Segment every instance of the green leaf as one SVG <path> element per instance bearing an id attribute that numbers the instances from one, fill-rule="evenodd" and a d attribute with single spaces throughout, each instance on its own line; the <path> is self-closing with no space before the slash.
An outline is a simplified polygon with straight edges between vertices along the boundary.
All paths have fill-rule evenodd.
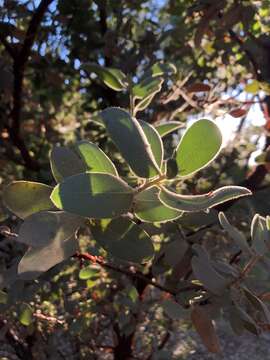
<path id="1" fill-rule="evenodd" d="M 227 263 L 223 261 L 219 260 L 211 260 L 211 264 L 218 273 L 225 277 L 235 278 L 239 277 L 239 272 L 234 267 Z"/>
<path id="2" fill-rule="evenodd" d="M 134 212 L 137 217 L 141 220 L 147 222 L 159 222 L 170 221 L 179 218 L 182 214 L 182 212 L 170 208 L 161 203 L 158 196 L 160 190 L 154 186 L 147 189 L 137 194 L 134 199 Z"/>
<path id="3" fill-rule="evenodd" d="M 57 147 L 53 148 L 50 154 L 50 160 L 51 170 L 55 180 L 59 183 L 64 180 L 64 178 L 80 173 L 86 172 L 86 167 L 83 161 L 78 157 L 74 151 L 67 147 Z"/>
<path id="4" fill-rule="evenodd" d="M 1 290 L 0 291 L 0 304 L 7 304 L 8 300 L 8 294 L 5 292 Z"/>
<path id="5" fill-rule="evenodd" d="M 142 100 L 135 106 L 134 111 L 135 115 L 138 112 L 143 110 L 149 106 L 153 99 L 156 93 L 154 93 L 147 97 Z"/>
<path id="6" fill-rule="evenodd" d="M 177 238 L 178 239 L 165 244 L 164 249 L 164 262 L 173 268 L 178 264 L 180 263 L 189 247 L 189 246 L 185 240 Z"/>
<path id="7" fill-rule="evenodd" d="M 238 310 L 234 307 L 236 306 L 230 306 L 228 312 L 228 319 L 232 329 L 233 330 L 235 334 L 239 336 L 242 335 L 245 329 L 243 322 Z"/>
<path id="8" fill-rule="evenodd" d="M 26 304 L 22 304 L 20 309 L 19 320 L 21 324 L 25 326 L 29 326 L 33 321 L 33 312 L 34 312 L 30 305 Z"/>
<path id="9" fill-rule="evenodd" d="M 42 247 L 46 246 L 50 244 L 57 244 L 59 246 L 68 238 L 79 228 L 82 223 L 83 219 L 78 216 L 60 211 L 55 212 L 51 211 L 44 211 L 37 213 L 33 214 L 25 219 L 19 230 L 19 235 L 15 240 L 33 247 Z"/>
<path id="10" fill-rule="evenodd" d="M 184 133 L 176 150 L 176 159 L 180 176 L 187 176 L 193 174 L 209 164 L 218 154 L 222 145 L 222 135 L 217 125 L 213 121 L 206 119 L 201 119 L 192 124 Z"/>
<path id="11" fill-rule="evenodd" d="M 176 160 L 173 158 L 169 158 L 166 162 L 166 176 L 168 179 L 172 179 L 176 177 L 178 173 L 178 168 Z"/>
<path id="12" fill-rule="evenodd" d="M 3 196 L 4 203 L 10 211 L 11 211 L 19 217 L 23 219 L 34 213 L 45 210 L 55 209 L 54 204 L 51 202 L 50 197 L 53 188 L 47 185 L 41 183 L 26 181 L 15 181 L 11 183 L 4 189 Z"/>
<path id="13" fill-rule="evenodd" d="M 99 78 L 99 79 L 103 81 L 105 85 L 116 91 L 122 91 L 127 88 L 127 82 L 126 77 L 120 70 L 112 68 L 106 68 L 93 63 L 87 63 L 82 66 L 82 70 L 83 69 L 90 73 L 91 72 L 95 73 Z"/>
<path id="14" fill-rule="evenodd" d="M 176 74 L 177 70 L 174 64 L 170 63 L 158 62 L 153 65 L 152 65 L 150 69 L 146 71 L 146 72 L 148 76 L 157 77 L 155 76 L 167 75 Z M 148 74 L 149 72 L 149 75 Z"/>
<path id="15" fill-rule="evenodd" d="M 196 252 L 197 255 L 193 256 L 192 261 L 192 266 L 193 272 L 195 276 L 205 287 L 207 289 L 216 295 L 222 295 L 226 289 L 230 282 L 229 280 L 225 278 L 217 272 L 211 264 L 208 254 L 206 252 L 200 245 L 197 244 L 192 247 Z"/>
<path id="16" fill-rule="evenodd" d="M 87 266 L 83 268 L 82 268 L 79 273 L 79 278 L 82 280 L 94 279 L 95 280 L 99 278 L 100 276 L 100 270 L 96 268 L 93 268 L 93 266 Z"/>
<path id="17" fill-rule="evenodd" d="M 162 302 L 162 306 L 167 316 L 173 320 L 182 320 L 184 316 L 185 317 L 187 310 L 183 308 L 183 307 L 173 300 L 167 299 Z"/>
<path id="18" fill-rule="evenodd" d="M 162 188 L 159 194 L 159 198 L 163 204 L 167 206 L 180 211 L 193 212 L 203 211 L 207 209 L 230 200 L 234 199 L 251 194 L 250 190 L 243 187 L 237 186 L 224 186 L 214 191 L 201 195 L 182 195 L 174 193 L 163 187 Z"/>
<path id="19" fill-rule="evenodd" d="M 140 124 L 136 119 L 131 117 L 129 113 L 119 108 L 108 108 L 99 114 L 102 119 L 105 126 L 111 138 L 135 174 L 140 177 L 145 178 L 150 178 L 158 175 L 160 172 L 158 165 L 156 162 L 149 143 Z"/>
<path id="20" fill-rule="evenodd" d="M 18 272 L 20 279 L 27 280 L 31 280 L 35 279 L 43 273 L 47 271 L 54 266 L 60 263 L 69 258 L 73 255 L 78 251 L 78 242 L 74 234 L 69 238 L 61 239 L 61 242 L 59 239 L 55 238 L 53 243 L 47 246 L 35 248 L 29 248 L 22 258 L 18 266 Z"/>
<path id="21" fill-rule="evenodd" d="M 152 153 L 155 159 L 155 161 L 159 168 L 160 169 L 162 164 L 164 152 L 163 144 L 161 139 L 158 133 L 154 127 L 148 123 L 142 120 L 139 120 L 139 124 L 140 124 L 144 132 L 148 142 L 150 145 Z"/>
<path id="22" fill-rule="evenodd" d="M 252 255 L 252 252 L 248 244 L 244 235 L 237 229 L 229 223 L 224 213 L 220 211 L 219 215 L 219 219 L 220 223 L 224 230 L 228 232 L 228 233 L 231 237 L 235 243 L 241 250 L 247 254 Z"/>
<path id="23" fill-rule="evenodd" d="M 258 214 L 256 214 L 253 218 L 251 226 L 251 231 L 252 247 L 258 254 L 263 255 L 267 252 L 269 251 L 270 237 L 270 232 L 267 227 L 266 219 L 262 217 Z"/>
<path id="24" fill-rule="evenodd" d="M 94 239 L 113 256 L 122 260 L 129 261 L 136 263 L 144 263 L 150 260 L 154 255 L 154 248 L 151 239 L 146 232 L 133 222 L 125 218 L 117 218 L 119 219 L 114 219 L 109 222 L 102 221 L 100 226 L 97 225 L 91 228 Z"/>
<path id="25" fill-rule="evenodd" d="M 179 122 L 173 121 L 169 122 L 168 122 L 160 124 L 155 127 L 161 137 L 163 137 L 177 130 L 182 127 L 183 127 L 183 124 Z"/>
<path id="26" fill-rule="evenodd" d="M 248 289 L 245 286 L 243 289 L 246 296 L 248 300 L 255 308 L 256 309 L 262 313 L 264 317 L 267 324 L 270 324 L 270 312 L 266 305 L 254 294 Z"/>
<path id="27" fill-rule="evenodd" d="M 258 335 L 260 334 L 260 330 L 257 326 L 256 322 L 253 319 L 243 308 L 238 305 L 235 304 L 234 308 L 237 315 L 240 318 L 245 329 L 252 333 L 256 335 Z"/>
<path id="28" fill-rule="evenodd" d="M 157 93 L 161 90 L 164 79 L 159 77 L 148 77 L 143 79 L 143 80 L 133 87 L 132 91 L 135 99 L 144 99 Z"/>
<path id="29" fill-rule="evenodd" d="M 57 208 L 85 217 L 94 218 L 110 218 L 118 216 L 129 211 L 133 198 L 133 189 L 129 186 L 121 179 L 109 174 L 99 173 L 92 173 L 89 172 L 69 177 L 55 187 L 52 193 L 51 199 Z"/>
<path id="30" fill-rule="evenodd" d="M 74 148 L 80 157 L 84 161 L 87 171 L 103 173 L 108 173 L 113 175 L 118 176 L 117 170 L 112 162 L 109 158 L 98 146 L 91 142 L 85 141 L 80 141 L 75 144 Z"/>

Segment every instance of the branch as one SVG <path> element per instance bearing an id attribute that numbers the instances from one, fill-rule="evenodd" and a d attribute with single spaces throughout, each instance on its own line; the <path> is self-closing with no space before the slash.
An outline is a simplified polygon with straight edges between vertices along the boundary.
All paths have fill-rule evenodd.
<path id="1" fill-rule="evenodd" d="M 41 0 L 41 1 L 29 24 L 24 41 L 22 48 L 19 54 L 20 62 L 20 63 L 24 65 L 27 61 L 37 33 L 40 24 L 48 7 L 54 1 L 52 0 Z"/>
<path id="2" fill-rule="evenodd" d="M 109 263 L 104 261 L 101 257 L 94 256 L 88 253 L 79 253 L 75 254 L 76 258 L 90 261 L 90 262 L 99 264 L 100 266 L 110 270 L 112 270 L 125 275 L 129 277 L 139 279 L 145 282 L 146 284 L 151 285 L 162 291 L 169 293 L 172 295 L 175 295 L 180 293 L 189 291 L 195 289 L 201 289 L 201 286 L 197 285 L 190 285 L 182 288 L 178 290 L 169 288 L 162 285 L 151 279 L 139 272 L 135 270 L 133 271 L 125 269 L 114 264 Z"/>
<path id="3" fill-rule="evenodd" d="M 14 76 L 13 87 L 13 107 L 11 111 L 11 124 L 7 126 L 11 141 L 19 150 L 26 166 L 33 170 L 39 170 L 39 164 L 32 158 L 22 137 L 21 136 L 20 131 L 21 113 L 23 104 L 22 97 L 25 66 L 30 55 L 31 49 L 35 39 L 39 26 L 48 7 L 54 0 L 41 0 L 41 1 L 29 24 L 21 50 L 14 57 L 12 54 L 13 60 L 13 72 Z M 10 47 L 6 45 L 6 49 L 10 52 Z"/>

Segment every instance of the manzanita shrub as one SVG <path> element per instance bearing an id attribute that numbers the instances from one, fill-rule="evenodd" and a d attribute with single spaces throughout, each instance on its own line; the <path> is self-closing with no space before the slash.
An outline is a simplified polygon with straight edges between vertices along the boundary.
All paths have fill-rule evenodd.
<path id="1" fill-rule="evenodd" d="M 36 279 L 51 268 L 76 254 L 80 256 L 80 246 L 78 240 L 78 229 L 89 228 L 92 238 L 111 261 L 125 269 L 130 267 L 145 274 L 160 258 L 160 254 L 145 226 L 150 223 L 154 224 L 175 222 L 186 213 L 199 212 L 204 213 L 224 202 L 251 194 L 248 189 L 237 186 L 225 186 L 204 194 L 196 195 L 179 193 L 178 184 L 208 165 L 217 157 L 222 146 L 222 134 L 213 120 L 200 119 L 188 126 L 170 157 L 165 159 L 163 137 L 183 126 L 180 122 L 167 122 L 154 126 L 140 119 L 138 113 L 147 107 L 164 82 L 176 70 L 172 64 L 158 63 L 151 67 L 136 84 L 119 70 L 104 68 L 89 63 L 82 68 L 89 73 L 93 72 L 107 85 L 116 91 L 129 91 L 130 109 L 125 109 L 114 107 L 106 108 L 94 116 L 94 120 L 103 127 L 117 148 L 129 171 L 122 177 L 108 154 L 104 153 L 97 145 L 87 140 L 80 141 L 69 146 L 55 146 L 50 153 L 51 172 L 55 180 L 55 186 L 29 181 L 16 181 L 7 186 L 4 192 L 4 202 L 13 213 L 23 220 L 15 241 L 28 245 L 28 249 L 14 269 L 8 271 L 1 277 L 1 287 L 6 288 L 18 279 L 27 281 Z M 184 250 L 192 255 L 190 277 L 179 276 L 175 284 L 164 283 L 162 276 L 151 280 L 152 285 L 158 284 L 159 289 L 166 291 L 172 296 L 163 303 L 166 313 L 173 318 L 182 309 L 189 311 L 192 322 L 209 351 L 220 352 L 220 347 L 213 321 L 220 314 L 229 321 L 235 333 L 240 334 L 245 330 L 257 334 L 270 327 L 270 313 L 264 302 L 265 297 L 256 295 L 249 285 L 249 276 L 255 267 L 269 270 L 270 260 L 267 256 L 270 246 L 270 219 L 255 215 L 251 228 L 251 242 L 247 242 L 244 235 L 229 223 L 224 213 L 219 213 L 221 227 L 231 236 L 240 251 L 230 262 L 212 258 L 196 237 Z M 169 243 L 164 250 L 169 272 L 174 273 L 183 254 L 179 253 L 179 248 Z M 23 313 L 22 322 L 27 325 L 29 321 L 29 310 L 26 306 Z M 184 302 L 181 295 L 186 291 Z M 101 265 L 105 259 L 98 258 Z"/>

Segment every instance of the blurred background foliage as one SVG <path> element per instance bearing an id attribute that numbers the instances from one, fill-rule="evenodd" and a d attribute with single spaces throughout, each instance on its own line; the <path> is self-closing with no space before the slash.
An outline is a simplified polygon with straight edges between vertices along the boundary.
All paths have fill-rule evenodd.
<path id="1" fill-rule="evenodd" d="M 217 119 L 223 131 L 229 134 L 222 152 L 212 165 L 179 185 L 180 191 L 195 194 L 211 190 L 225 184 L 245 185 L 254 192 L 253 196 L 228 207 L 231 217 L 244 232 L 249 229 L 251 218 L 257 211 L 263 216 L 270 213 L 269 197 L 270 93 L 270 0 L 251 1 L 223 0 L 40 0 L 1 0 L 0 7 L 0 190 L 13 179 L 23 179 L 52 182 L 49 169 L 48 154 L 53 145 L 69 143 L 79 139 L 87 139 L 96 143 L 119 165 L 121 160 L 115 148 L 102 129 L 91 120 L 96 111 L 109 106 L 129 107 L 128 95 L 113 91 L 104 85 L 97 76 L 82 70 L 81 65 L 90 62 L 120 69 L 136 81 L 148 67 L 158 61 L 172 62 L 178 68 L 173 81 L 167 81 L 146 110 L 139 113 L 138 117 L 154 124 L 170 120 L 181 121 L 184 129 L 189 121 L 203 117 Z M 7 306 L 6 292 L 0 294 L 1 311 L 0 320 L 0 356 L 10 359 L 111 359 L 127 359 L 132 348 L 137 359 L 158 359 L 164 352 L 163 348 L 173 322 L 160 302 L 163 295 L 123 275 L 71 259 L 63 265 L 57 266 L 33 283 L 16 283 L 7 294 L 13 306 Z M 186 235 L 197 229 L 205 245 L 225 257 L 230 244 L 216 225 L 214 213 L 186 216 L 179 220 Z M 155 238 L 157 248 L 161 249 L 161 256 L 153 268 L 154 275 L 166 274 L 166 262 L 174 262 L 173 252 L 183 253 L 183 244 L 176 243 L 165 260 L 162 256 L 164 242 L 176 240 L 175 224 L 165 225 L 163 234 Z M 0 244 L 0 265 L 2 269 L 9 268 L 26 249 L 3 237 Z M 0 202 L 0 224 L 16 228 L 17 221 Z M 167 154 L 171 153 L 182 132 L 182 128 L 165 139 Z M 81 242 L 95 255 L 95 244 L 89 244 L 88 233 L 81 233 Z M 266 274 L 259 274 L 263 280 Z M 155 234 L 155 226 L 150 230 Z"/>

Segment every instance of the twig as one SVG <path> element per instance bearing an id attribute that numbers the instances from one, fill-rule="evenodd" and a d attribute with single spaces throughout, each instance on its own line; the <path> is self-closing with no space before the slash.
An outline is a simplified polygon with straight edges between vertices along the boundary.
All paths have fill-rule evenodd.
<path id="1" fill-rule="evenodd" d="M 149 278 L 141 273 L 135 270 L 131 271 L 110 263 L 104 261 L 101 257 L 97 257 L 92 255 L 88 253 L 78 253 L 73 256 L 79 259 L 83 259 L 93 262 L 91 263 L 96 263 L 103 267 L 123 274 L 129 277 L 140 279 L 149 285 L 151 285 L 157 288 L 162 291 L 169 293 L 172 295 L 175 295 L 182 292 L 185 292 L 196 289 L 201 288 L 201 286 L 195 285 L 189 285 L 182 288 L 178 290 L 169 288 L 162 285 L 158 283 L 154 280 Z"/>
<path id="2" fill-rule="evenodd" d="M 61 325 L 65 323 L 64 320 L 60 320 L 55 317 L 51 316 L 49 316 L 45 315 L 38 311 L 34 313 L 33 314 L 34 317 L 39 319 L 42 320 L 53 323 L 57 324 L 61 324 Z"/>

